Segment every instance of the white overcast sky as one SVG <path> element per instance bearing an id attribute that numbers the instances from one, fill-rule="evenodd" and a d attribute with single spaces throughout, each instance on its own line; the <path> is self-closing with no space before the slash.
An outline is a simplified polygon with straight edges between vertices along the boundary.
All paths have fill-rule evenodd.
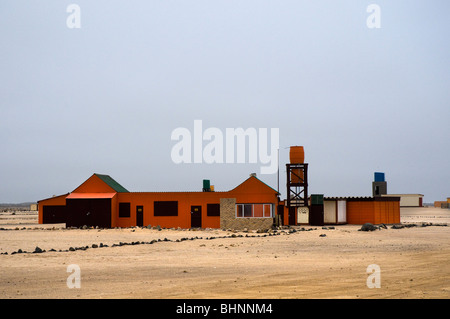
<path id="1" fill-rule="evenodd" d="M 389 193 L 422 193 L 426 202 L 445 199 L 450 193 L 450 2 L 418 0 L 351 0 L 303 1 L 233 0 L 37 1 L 1 0 L 0 5 L 0 202 L 34 201 L 71 191 L 94 173 L 108 174 L 131 191 L 201 190 L 203 179 L 209 179 L 218 191 L 233 189 L 255 171 L 264 182 L 277 189 L 277 174 L 259 175 L 260 164 L 175 164 L 171 158 L 171 132 L 181 126 L 193 131 L 194 120 L 202 120 L 203 128 L 280 128 L 280 190 L 285 197 L 285 164 L 289 158 L 289 145 L 303 145 L 309 167 L 309 192 L 335 196 L 370 196 L 374 172 L 385 172 Z M 373 2 L 381 8 L 381 29 L 368 28 L 366 21 L 370 14 L 365 10 Z M 68 28 L 66 21 L 70 14 L 66 10 L 71 3 L 79 5 L 81 28 Z"/>

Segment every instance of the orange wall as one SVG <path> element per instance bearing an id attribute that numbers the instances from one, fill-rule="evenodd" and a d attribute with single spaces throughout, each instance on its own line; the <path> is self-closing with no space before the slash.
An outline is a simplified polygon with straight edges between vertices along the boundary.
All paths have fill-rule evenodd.
<path id="1" fill-rule="evenodd" d="M 347 201 L 347 223 L 360 225 L 366 223 L 378 224 L 385 223 L 387 224 L 400 223 L 400 205 L 399 201 Z"/>
<path id="2" fill-rule="evenodd" d="M 347 224 L 355 224 L 374 223 L 374 202 L 370 201 L 347 201 Z"/>
<path id="3" fill-rule="evenodd" d="M 399 202 L 393 202 L 389 201 L 387 202 L 374 202 L 374 223 L 377 224 L 385 223 L 389 224 L 396 223 L 400 223 L 400 214 L 396 212 L 400 210 Z"/>
<path id="4" fill-rule="evenodd" d="M 97 176 L 94 174 L 87 180 L 73 191 L 75 193 L 111 193 L 116 192 L 114 189 L 109 186 Z"/>
<path id="5" fill-rule="evenodd" d="M 118 194 L 120 193 L 116 193 L 111 199 L 111 227 L 118 227 L 120 226 L 117 226 L 118 212 Z M 131 210 L 130 212 L 130 217 L 131 215 Z"/>
<path id="6" fill-rule="evenodd" d="M 136 225 L 136 206 L 143 206 L 143 222 L 144 226 L 150 225 L 154 226 L 159 225 L 166 228 L 178 227 L 187 228 L 191 228 L 191 206 L 202 206 L 202 228 L 220 228 L 220 217 L 213 217 L 207 216 L 207 204 L 210 203 L 220 204 L 220 198 L 224 193 L 206 192 L 194 192 L 190 193 L 186 192 L 168 192 L 166 193 L 118 193 L 116 208 L 112 213 L 113 215 L 112 219 L 115 221 L 112 225 L 114 227 L 130 227 Z M 178 201 L 178 216 L 154 216 L 154 201 Z M 122 202 L 130 202 L 130 218 L 119 217 L 118 205 Z"/>
<path id="7" fill-rule="evenodd" d="M 287 206 L 283 206 L 283 225 L 289 225 L 289 208 Z"/>

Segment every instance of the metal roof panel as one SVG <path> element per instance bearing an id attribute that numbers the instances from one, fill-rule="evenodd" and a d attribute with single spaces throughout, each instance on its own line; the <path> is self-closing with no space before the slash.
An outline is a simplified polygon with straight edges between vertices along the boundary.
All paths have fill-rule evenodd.
<path id="1" fill-rule="evenodd" d="M 67 199 L 99 199 L 110 198 L 114 197 L 117 193 L 72 193 L 65 198 Z"/>

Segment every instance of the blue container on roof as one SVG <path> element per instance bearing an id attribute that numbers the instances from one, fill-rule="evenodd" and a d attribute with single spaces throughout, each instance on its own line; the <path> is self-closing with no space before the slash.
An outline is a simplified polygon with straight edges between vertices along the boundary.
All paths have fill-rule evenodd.
<path id="1" fill-rule="evenodd" d="M 374 175 L 374 181 L 377 182 L 385 182 L 385 174 L 381 172 L 375 172 Z"/>

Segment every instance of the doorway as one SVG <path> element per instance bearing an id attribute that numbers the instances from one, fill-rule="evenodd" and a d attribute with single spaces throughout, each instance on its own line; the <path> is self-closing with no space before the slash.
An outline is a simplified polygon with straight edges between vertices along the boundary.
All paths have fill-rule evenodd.
<path id="1" fill-rule="evenodd" d="M 291 207 L 289 207 L 288 215 L 288 219 L 289 225 L 296 225 L 296 216 L 297 207 L 293 206 Z"/>
<path id="2" fill-rule="evenodd" d="M 143 221 L 143 206 L 136 206 L 136 226 L 140 226 L 142 227 L 144 226 Z"/>
<path id="3" fill-rule="evenodd" d="M 191 228 L 201 228 L 202 226 L 202 211 L 201 206 L 191 206 Z"/>
<path id="4" fill-rule="evenodd" d="M 324 206 L 323 204 L 319 204 L 317 205 L 311 205 L 310 209 L 309 218 L 309 224 L 312 226 L 324 226 Z"/>
<path id="5" fill-rule="evenodd" d="M 66 199 L 66 227 L 81 227 L 85 225 L 88 226 L 97 226 L 101 228 L 111 228 L 111 199 L 107 198 L 103 199 L 80 198 L 80 199 Z"/>

